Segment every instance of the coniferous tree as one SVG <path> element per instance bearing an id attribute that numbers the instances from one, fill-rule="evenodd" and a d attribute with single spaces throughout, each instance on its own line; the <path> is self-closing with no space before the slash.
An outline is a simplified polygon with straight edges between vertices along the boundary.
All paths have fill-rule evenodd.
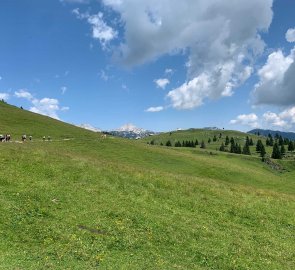
<path id="1" fill-rule="evenodd" d="M 235 153 L 236 151 L 236 149 L 234 141 L 231 141 L 230 149 L 230 153 Z"/>
<path id="2" fill-rule="evenodd" d="M 209 145 L 211 143 L 211 139 L 209 137 L 208 141 Z"/>
<path id="3" fill-rule="evenodd" d="M 277 143 L 274 143 L 273 147 L 273 151 L 271 157 L 274 159 L 281 159 L 282 157 L 279 147 Z"/>
<path id="4" fill-rule="evenodd" d="M 196 138 L 195 145 L 195 146 L 199 145 L 199 143 L 197 139 Z"/>
<path id="5" fill-rule="evenodd" d="M 284 145 L 284 141 L 282 137 L 283 136 L 279 136 L 279 140 L 278 138 L 279 144 L 280 146 Z"/>
<path id="6" fill-rule="evenodd" d="M 222 133 L 220 133 L 219 136 L 219 138 L 222 138 Z"/>
<path id="7" fill-rule="evenodd" d="M 278 140 L 279 138 L 279 134 L 277 132 L 275 135 L 275 139 Z"/>
<path id="8" fill-rule="evenodd" d="M 214 142 L 218 141 L 217 140 L 216 134 L 215 136 L 214 134 L 213 141 Z"/>
<path id="9" fill-rule="evenodd" d="M 200 148 L 205 149 L 206 147 L 205 143 L 206 142 L 202 141 L 200 147 Z"/>
<path id="10" fill-rule="evenodd" d="M 247 140 L 243 148 L 243 154 L 246 155 L 251 155 L 249 145 L 249 140 L 247 143 Z"/>
<path id="11" fill-rule="evenodd" d="M 163 146 L 163 143 L 161 141 L 160 146 Z"/>
<path id="12" fill-rule="evenodd" d="M 226 136 L 225 143 L 226 147 L 228 145 L 230 141 L 228 136 Z"/>
<path id="13" fill-rule="evenodd" d="M 169 139 L 166 143 L 167 148 L 168 147 L 171 147 L 172 145 L 170 140 Z"/>
<path id="14" fill-rule="evenodd" d="M 230 142 L 231 144 L 234 143 L 234 139 L 235 138 L 231 137 Z"/>
<path id="15" fill-rule="evenodd" d="M 272 137 L 270 137 L 269 144 L 269 146 L 274 146 L 274 141 Z"/>
<path id="16" fill-rule="evenodd" d="M 263 144 L 261 144 L 260 151 L 260 155 L 263 159 L 265 157 L 266 153 L 265 148 Z"/>
<path id="17" fill-rule="evenodd" d="M 185 147 L 185 142 L 183 140 L 182 145 L 182 147 Z"/>
<path id="18" fill-rule="evenodd" d="M 155 141 L 153 140 L 149 143 L 152 145 L 156 144 L 155 143 Z"/>
<path id="19" fill-rule="evenodd" d="M 290 139 L 288 146 L 288 151 L 293 152 L 295 149 L 293 148 L 295 148 L 294 144 Z"/>
<path id="20" fill-rule="evenodd" d="M 181 144 L 178 140 L 175 144 L 175 147 L 181 147 Z"/>
<path id="21" fill-rule="evenodd" d="M 234 153 L 239 154 L 243 153 L 242 152 L 242 150 L 240 144 L 235 143 L 237 144 L 235 146 L 236 152 Z"/>
<path id="22" fill-rule="evenodd" d="M 222 143 L 219 150 L 224 152 L 225 151 L 225 147 L 224 143 Z"/>
<path id="23" fill-rule="evenodd" d="M 281 145 L 280 152 L 281 150 L 281 155 L 284 156 L 286 152 L 284 145 Z"/>
<path id="24" fill-rule="evenodd" d="M 261 149 L 263 145 L 261 140 L 260 139 L 257 141 L 256 148 L 256 152 L 261 152 Z"/>

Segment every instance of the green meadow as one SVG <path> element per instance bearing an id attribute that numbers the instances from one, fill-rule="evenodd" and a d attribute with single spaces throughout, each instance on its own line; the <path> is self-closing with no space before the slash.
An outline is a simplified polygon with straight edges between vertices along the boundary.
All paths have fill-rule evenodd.
<path id="1" fill-rule="evenodd" d="M 0 102 L 0 133 L 12 134 L 12 143 L 0 143 L 0 269 L 205 269 L 295 269 L 295 162 L 291 159 L 276 161 L 283 169 L 278 171 L 261 161 L 257 154 L 246 156 L 214 151 L 219 141 L 205 149 L 195 148 L 178 148 L 147 144 L 152 138 L 137 141 L 111 137 L 103 138 L 100 133 L 95 133 L 11 106 Z M 164 134 L 153 137 L 158 142 L 171 138 L 181 140 L 194 137 L 199 140 L 213 138 L 215 131 L 191 130 L 188 138 L 184 131 Z M 243 141 L 246 134 L 233 131 L 222 131 L 223 135 L 232 134 Z M 22 143 L 18 142 L 22 133 L 33 136 L 33 140 Z M 51 136 L 51 141 L 42 141 L 42 136 Z"/>

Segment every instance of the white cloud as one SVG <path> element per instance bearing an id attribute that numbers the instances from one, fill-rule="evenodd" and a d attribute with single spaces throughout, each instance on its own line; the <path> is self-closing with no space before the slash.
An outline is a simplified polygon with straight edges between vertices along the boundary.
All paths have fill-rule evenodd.
<path id="1" fill-rule="evenodd" d="M 288 127 L 288 123 L 281 118 L 280 116 L 275 113 L 269 111 L 263 114 L 263 118 L 267 125 L 267 126 L 282 127 L 280 128 Z"/>
<path id="2" fill-rule="evenodd" d="M 145 110 L 147 112 L 159 112 L 165 109 L 163 108 L 165 107 L 159 106 L 157 107 L 151 107 Z"/>
<path id="3" fill-rule="evenodd" d="M 242 114 L 237 116 L 236 119 L 230 121 L 230 124 L 237 124 L 249 126 L 253 128 L 255 128 L 259 126 L 258 122 L 258 118 L 256 114 L 252 113 L 250 114 Z"/>
<path id="4" fill-rule="evenodd" d="M 79 9 L 77 8 L 71 11 L 73 12 L 71 13 L 75 14 L 78 19 L 86 19 L 89 24 L 91 25 L 92 29 L 92 37 L 99 40 L 101 44 L 103 49 L 105 49 L 108 43 L 112 40 L 116 38 L 118 34 L 118 32 L 104 22 L 103 18 L 103 14 L 104 13 L 100 12 L 97 14 L 91 15 L 88 13 L 80 13 Z"/>
<path id="5" fill-rule="evenodd" d="M 101 130 L 95 127 L 90 124 L 84 123 L 86 124 L 81 124 L 77 126 L 91 131 L 97 132 L 101 132 Z"/>
<path id="6" fill-rule="evenodd" d="M 170 83 L 169 79 L 165 78 L 161 78 L 153 81 L 156 83 L 156 84 L 158 88 L 160 88 L 165 89 L 168 84 Z"/>
<path id="7" fill-rule="evenodd" d="M 165 74 L 173 74 L 174 71 L 172 70 L 174 69 L 168 68 L 165 69 Z"/>
<path id="8" fill-rule="evenodd" d="M 281 50 L 274 52 L 269 55 L 266 63 L 258 72 L 259 78 L 259 82 L 255 86 L 253 92 L 254 100 L 256 104 L 287 105 L 291 105 L 295 104 L 295 96 L 294 92 L 295 86 L 295 47 L 286 57 Z"/>
<path id="9" fill-rule="evenodd" d="M 0 100 L 5 100 L 6 102 L 9 98 L 11 96 L 7 93 L 0 93 Z"/>
<path id="10" fill-rule="evenodd" d="M 100 74 L 100 78 L 105 81 L 108 81 L 109 77 L 107 74 L 104 70 L 101 70 L 99 76 Z"/>
<path id="11" fill-rule="evenodd" d="M 0 82 L 2 80 L 2 76 L 0 76 Z"/>
<path id="12" fill-rule="evenodd" d="M 268 30 L 272 19 L 272 6 L 273 0 L 237 0 L 233 1 L 211 0 L 200 0 L 196 1 L 190 0 L 144 0 L 140 1 L 122 0 L 102 0 L 105 4 L 113 9 L 120 15 L 124 29 L 124 40 L 115 50 L 114 56 L 122 63 L 128 66 L 140 65 L 158 58 L 163 55 L 187 52 L 188 58 L 187 65 L 188 73 L 188 80 L 181 86 L 171 91 L 168 95 L 171 100 L 173 107 L 180 109 L 194 108 L 200 105 L 207 98 L 218 98 L 232 95 L 235 89 L 243 83 L 251 75 L 253 61 L 257 55 L 264 51 L 264 43 L 259 36 L 259 32 Z M 194 97 L 196 102 L 189 101 L 188 96 Z M 252 14 L 246 17 L 245 14 Z M 207 78 L 205 83 L 203 78 Z M 205 85 L 204 89 L 201 84 Z M 186 87 L 189 92 L 185 91 Z"/>
<path id="13" fill-rule="evenodd" d="M 249 114 L 242 114 L 238 116 L 234 119 L 230 121 L 230 124 L 238 124 L 248 126 L 255 128 L 259 127 L 267 129 L 278 129 L 278 128 L 282 130 L 294 130 L 295 126 L 295 106 L 286 109 L 280 112 L 274 112 L 268 111 L 262 114 L 263 115 L 259 118 L 256 114 L 253 113 Z"/>
<path id="14" fill-rule="evenodd" d="M 24 89 L 20 89 L 14 93 L 16 97 L 21 98 L 27 99 L 32 105 L 29 110 L 32 112 L 38 113 L 44 115 L 57 119 L 59 119 L 58 114 L 56 114 L 60 111 L 65 111 L 69 110 L 69 107 L 61 107 L 59 106 L 59 102 L 57 99 L 47 98 L 47 97 L 40 99 L 34 98 L 33 96 L 28 90 Z"/>
<path id="15" fill-rule="evenodd" d="M 285 36 L 287 41 L 291 43 L 294 42 L 295 42 L 295 28 L 292 29 L 291 27 L 290 29 L 287 30 L 289 31 L 287 31 Z"/>
<path id="16" fill-rule="evenodd" d="M 25 89 L 21 89 L 17 91 L 15 91 L 14 95 L 18 98 L 23 98 L 28 100 L 32 100 L 33 98 L 32 94 L 27 90 Z"/>
<path id="17" fill-rule="evenodd" d="M 280 117 L 283 119 L 285 119 L 285 120 L 290 122 L 290 124 L 295 124 L 295 106 L 290 108 L 289 108 L 280 113 Z"/>
<path id="18" fill-rule="evenodd" d="M 67 92 L 67 87 L 66 86 L 62 86 L 61 89 L 62 94 L 65 94 L 66 90 Z"/>

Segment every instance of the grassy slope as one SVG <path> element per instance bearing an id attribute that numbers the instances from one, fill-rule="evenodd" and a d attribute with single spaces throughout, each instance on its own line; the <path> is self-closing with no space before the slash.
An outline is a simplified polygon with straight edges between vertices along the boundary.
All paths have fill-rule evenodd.
<path id="1" fill-rule="evenodd" d="M 254 145 L 250 147 L 251 154 L 255 156 L 260 156 L 256 151 L 256 144 L 258 139 L 261 139 L 266 149 L 267 155 L 271 156 L 272 151 L 272 147 L 268 147 L 265 145 L 266 137 L 250 134 L 232 130 L 215 130 L 193 129 L 176 131 L 172 132 L 164 133 L 154 136 L 145 138 L 143 141 L 146 142 L 150 142 L 154 139 L 154 143 L 158 145 L 163 144 L 164 146 L 169 139 L 174 147 L 174 145 L 178 141 L 182 142 L 187 140 L 192 141 L 198 140 L 199 144 L 201 144 L 202 140 L 204 141 L 208 150 L 216 150 L 218 151 L 222 143 L 226 143 L 225 142 L 226 135 L 230 138 L 233 137 L 237 143 L 243 147 L 245 143 L 246 137 L 252 138 Z M 294 160 L 295 158 L 292 152 L 288 158 Z M 217 142 L 213 142 L 214 134 L 217 138 Z M 209 138 L 211 139 L 211 143 L 207 143 Z M 230 145 L 225 148 L 229 150 Z M 219 138 L 220 133 L 223 135 Z M 285 147 L 287 151 L 287 146 L 285 146 Z"/>
<path id="2" fill-rule="evenodd" d="M 113 138 L 101 139 L 95 134 L 76 128 L 74 134 L 80 140 L 43 142 L 36 141 L 24 144 L 8 143 L 0 145 L 0 269 L 7 269 L 277 269 L 294 269 L 294 219 L 295 201 L 294 164 L 289 162 L 287 166 L 290 171 L 280 174 L 272 171 L 256 158 L 224 154 L 213 155 L 199 149 L 173 149 L 143 144 L 139 142 Z M 56 127 L 44 117 L 38 116 L 51 134 Z M 69 126 L 61 123 L 56 137 L 69 132 Z M 26 120 L 14 129 L 25 129 Z M 16 109 L 8 107 L 12 111 L 18 116 Z M 6 128 L 12 130 L 7 121 Z M 3 120 L 0 114 L 1 126 Z"/>

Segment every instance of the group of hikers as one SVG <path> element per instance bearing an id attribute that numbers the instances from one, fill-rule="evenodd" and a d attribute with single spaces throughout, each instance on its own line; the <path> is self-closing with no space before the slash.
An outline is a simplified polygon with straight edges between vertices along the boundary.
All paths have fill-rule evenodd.
<path id="1" fill-rule="evenodd" d="M 11 135 L 9 134 L 4 135 L 0 134 L 0 142 L 10 142 L 11 138 Z M 25 134 L 24 133 L 21 137 L 22 142 L 25 142 L 27 139 L 27 135 Z M 31 141 L 32 141 L 33 138 L 31 134 L 29 137 L 30 142 Z M 47 136 L 47 140 L 50 141 L 51 139 L 51 137 L 49 136 Z M 43 136 L 42 140 L 43 139 L 44 142 L 46 140 L 46 136 Z"/>
<path id="2" fill-rule="evenodd" d="M 11 135 L 9 134 L 4 135 L 0 134 L 0 142 L 7 142 L 5 141 L 9 142 L 11 138 Z"/>

